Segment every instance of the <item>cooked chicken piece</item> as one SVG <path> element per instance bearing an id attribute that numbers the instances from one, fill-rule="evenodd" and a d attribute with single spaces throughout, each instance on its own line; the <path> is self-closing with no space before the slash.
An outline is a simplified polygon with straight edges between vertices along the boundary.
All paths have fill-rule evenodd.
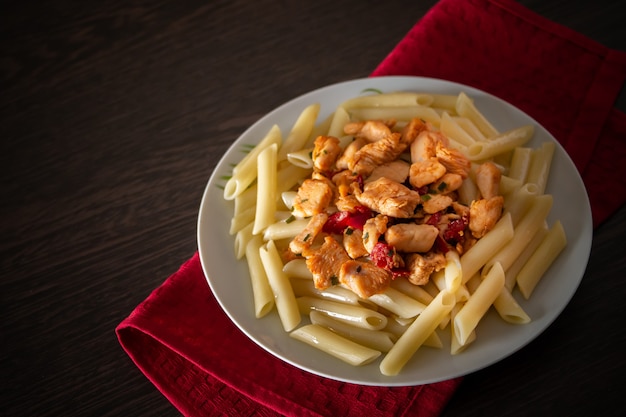
<path id="1" fill-rule="evenodd" d="M 293 238 L 289 244 L 289 250 L 295 254 L 306 256 L 318 235 L 322 232 L 322 229 L 328 218 L 328 215 L 324 212 L 313 215 L 310 219 L 307 225 L 298 235 Z"/>
<path id="2" fill-rule="evenodd" d="M 338 170 L 345 170 L 349 168 L 349 164 L 354 160 L 354 157 L 357 151 L 367 144 L 365 140 L 361 138 L 357 138 L 346 146 L 343 152 L 339 157 L 336 162 L 336 166 Z"/>
<path id="3" fill-rule="evenodd" d="M 314 142 L 314 148 L 312 154 L 312 158 L 315 170 L 316 169 L 324 172 L 332 170 L 338 157 L 341 153 L 342 149 L 339 144 L 339 139 L 332 136 L 318 136 Z"/>
<path id="4" fill-rule="evenodd" d="M 429 159 L 411 163 L 410 170 L 409 181 L 412 186 L 416 188 L 420 188 L 426 185 L 433 183 L 442 178 L 446 171 L 446 167 L 439 162 L 437 158 L 429 158 Z"/>
<path id="5" fill-rule="evenodd" d="M 363 227 L 363 233 L 362 235 L 364 246 L 369 253 L 371 253 L 375 245 L 378 241 L 381 235 L 385 233 L 387 229 L 387 225 L 389 220 L 387 216 L 380 214 L 376 216 L 367 220 Z"/>
<path id="6" fill-rule="evenodd" d="M 398 159 L 399 160 L 392 161 L 379 166 L 375 168 L 365 182 L 372 182 L 379 178 L 384 177 L 402 184 L 407 178 L 409 176 L 410 164 L 402 160 Z"/>
<path id="7" fill-rule="evenodd" d="M 314 284 L 317 289 L 323 290 L 339 283 L 341 266 L 346 262 L 351 260 L 339 242 L 338 242 L 331 236 L 326 236 L 324 240 L 324 244 L 317 250 L 308 256 L 306 260 L 306 265 L 313 275 Z"/>
<path id="8" fill-rule="evenodd" d="M 424 255 L 421 255 L 417 253 L 412 253 L 406 257 L 406 265 L 410 272 L 408 279 L 413 285 L 423 285 L 427 284 L 432 273 L 440 270 L 445 267 L 446 263 L 445 256 L 440 253 L 430 252 Z"/>
<path id="9" fill-rule="evenodd" d="M 375 181 L 365 184 L 363 193 L 355 189 L 355 195 L 360 202 L 374 211 L 388 216 L 400 218 L 411 218 L 414 214 L 416 208 L 421 202 L 421 198 L 418 192 L 414 191 L 395 181 L 382 177 Z"/>
<path id="10" fill-rule="evenodd" d="M 406 145 L 400 142 L 400 133 L 391 133 L 391 134 L 375 142 L 366 144 L 355 152 L 353 159 L 348 161 L 348 168 L 354 172 L 363 176 L 367 176 L 378 166 L 394 160 L 406 149 Z"/>
<path id="11" fill-rule="evenodd" d="M 360 297 L 365 299 L 382 292 L 389 287 L 393 275 L 387 270 L 376 266 L 368 262 L 364 262 L 353 260 L 349 260 L 341 265 L 339 278 L 340 282 L 346 286 Z"/>
<path id="12" fill-rule="evenodd" d="M 391 134 L 391 129 L 395 124 L 395 120 L 385 122 L 376 120 L 369 120 L 364 122 L 353 122 L 349 123 L 344 126 L 344 132 L 349 135 L 353 135 L 357 138 L 361 138 L 370 143 L 383 139 Z"/>
<path id="13" fill-rule="evenodd" d="M 450 193 L 460 188 L 463 182 L 463 178 L 458 174 L 446 173 L 437 181 L 432 185 L 432 189 L 439 193 Z"/>
<path id="14" fill-rule="evenodd" d="M 495 196 L 488 199 L 483 199 L 475 200 L 471 203 L 470 208 L 469 227 L 474 237 L 481 238 L 492 229 L 500 218 L 502 214 L 504 199 L 502 196 Z"/>
<path id="15" fill-rule="evenodd" d="M 493 162 L 483 162 L 476 170 L 476 183 L 483 198 L 489 199 L 489 198 L 499 195 L 499 187 L 501 179 L 501 172 Z"/>
<path id="16" fill-rule="evenodd" d="M 363 231 L 358 229 L 346 228 L 343 235 L 343 246 L 346 251 L 351 258 L 355 259 L 366 256 L 370 253 L 367 250 L 364 245 L 363 238 Z"/>
<path id="17" fill-rule="evenodd" d="M 401 141 L 412 147 L 412 145 L 417 137 L 424 131 L 428 129 L 428 125 L 424 121 L 419 118 L 414 118 L 401 130 Z"/>
<path id="18" fill-rule="evenodd" d="M 468 218 L 470 214 L 470 208 L 466 206 L 455 201 L 455 202 L 452 203 L 452 208 L 457 215 L 461 217 L 465 217 Z"/>
<path id="19" fill-rule="evenodd" d="M 418 162 L 428 160 L 436 156 L 436 146 L 439 141 L 439 136 L 434 132 L 426 130 L 422 130 L 410 145 L 411 162 Z"/>
<path id="20" fill-rule="evenodd" d="M 335 199 L 334 203 L 338 210 L 341 211 L 354 212 L 357 206 L 363 206 L 353 194 L 350 194 L 345 196 L 340 196 Z"/>
<path id="21" fill-rule="evenodd" d="M 338 196 L 345 196 L 351 193 L 351 184 L 357 180 L 357 176 L 353 173 L 347 169 L 339 172 L 332 176 L 332 180 L 336 187 Z"/>
<path id="22" fill-rule="evenodd" d="M 440 163 L 444 165 L 448 172 L 460 175 L 464 179 L 468 177 L 471 167 L 471 162 L 458 150 L 444 145 L 442 141 L 439 141 L 436 145 L 436 155 Z"/>
<path id="23" fill-rule="evenodd" d="M 428 252 L 432 247 L 439 233 L 439 229 L 434 226 L 426 224 L 404 223 L 400 223 L 388 227 L 385 233 L 385 241 L 399 251 L 407 253 L 420 252 Z"/>
<path id="24" fill-rule="evenodd" d="M 327 207 L 332 200 L 334 192 L 331 186 L 324 179 L 305 179 L 299 189 L 293 203 L 293 215 L 300 217 L 309 217 L 321 212 Z"/>
<path id="25" fill-rule="evenodd" d="M 423 202 L 422 206 L 424 211 L 429 214 L 432 214 L 443 210 L 450 206 L 454 200 L 448 195 L 440 194 L 430 195 L 430 198 Z"/>

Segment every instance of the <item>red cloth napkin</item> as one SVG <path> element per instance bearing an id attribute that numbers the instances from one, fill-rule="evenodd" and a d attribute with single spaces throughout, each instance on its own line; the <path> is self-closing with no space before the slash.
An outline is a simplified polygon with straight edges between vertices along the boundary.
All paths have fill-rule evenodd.
<path id="1" fill-rule="evenodd" d="M 590 195 L 595 226 L 624 203 L 626 174 L 626 116 L 612 106 L 626 76 L 626 54 L 606 48 L 566 28 L 545 19 L 510 0 L 442 0 L 423 17 L 371 75 L 417 75 L 447 79 L 476 87 L 501 97 L 525 111 L 550 130 L 569 152 L 583 176 Z M 300 370 L 275 358 L 249 340 L 230 321 L 216 302 L 206 282 L 196 253 L 145 300 L 115 329 L 122 347 L 147 377 L 184 414 L 190 416 L 218 415 L 371 416 L 394 416 L 403 415 L 434 417 L 439 415 L 461 382 L 461 378 L 428 385 L 392 388 L 361 386 L 325 379 Z"/>

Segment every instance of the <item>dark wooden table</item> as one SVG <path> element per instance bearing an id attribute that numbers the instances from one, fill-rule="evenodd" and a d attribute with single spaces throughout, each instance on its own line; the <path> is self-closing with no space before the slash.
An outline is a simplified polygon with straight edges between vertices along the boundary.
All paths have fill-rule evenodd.
<path id="1" fill-rule="evenodd" d="M 309 90 L 340 81 L 367 76 L 435 1 L 319 1 L 315 2 L 229 1 L 109 1 L 99 2 L 42 0 L 5 2 L 0 9 L 1 56 L 0 65 L 1 254 L 0 415 L 156 415 L 178 415 L 177 410 L 157 391 L 120 348 L 113 329 L 196 250 L 196 218 L 204 186 L 221 154 L 250 124 L 281 103 Z M 443 415 L 447 416 L 625 415 L 626 403 L 623 397 L 626 331 L 624 323 L 626 207 L 595 231 L 591 258 L 581 286 L 566 310 L 547 331 L 516 354 L 486 369 L 468 376 Z M 626 50 L 626 27 L 619 1 L 556 1 L 524 0 L 523 4 L 612 48 Z"/>

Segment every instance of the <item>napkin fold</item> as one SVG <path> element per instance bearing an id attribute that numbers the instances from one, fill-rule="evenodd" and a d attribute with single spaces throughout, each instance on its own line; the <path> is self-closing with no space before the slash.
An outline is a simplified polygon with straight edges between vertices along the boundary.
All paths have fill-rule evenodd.
<path id="1" fill-rule="evenodd" d="M 525 111 L 548 129 L 567 150 L 581 173 L 591 200 L 594 224 L 598 225 L 623 204 L 626 193 L 626 114 L 612 107 L 626 77 L 626 54 L 605 47 L 569 29 L 543 18 L 511 0 L 441 0 L 415 25 L 373 72 L 372 76 L 393 75 L 415 75 L 446 79 L 466 84 L 499 96 Z M 220 308 L 207 284 L 196 252 L 125 319 L 115 329 L 123 349 L 140 369 L 182 414 L 189 416 L 243 415 L 256 416 L 292 415 L 297 416 L 438 416 L 463 380 L 458 378 L 433 384 L 408 387 L 381 387 L 361 386 L 322 378 L 298 369 L 272 356 L 251 341 L 236 328 Z"/>

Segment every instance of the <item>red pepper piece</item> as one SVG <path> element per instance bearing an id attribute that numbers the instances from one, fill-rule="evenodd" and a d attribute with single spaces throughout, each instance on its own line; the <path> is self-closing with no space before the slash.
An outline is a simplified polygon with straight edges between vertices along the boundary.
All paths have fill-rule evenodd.
<path id="1" fill-rule="evenodd" d="M 354 212 L 342 211 L 337 212 L 330 215 L 323 227 L 323 232 L 334 234 L 342 234 L 347 227 L 362 230 L 365 223 L 368 219 L 372 217 L 372 210 L 365 206 L 356 206 Z"/>

